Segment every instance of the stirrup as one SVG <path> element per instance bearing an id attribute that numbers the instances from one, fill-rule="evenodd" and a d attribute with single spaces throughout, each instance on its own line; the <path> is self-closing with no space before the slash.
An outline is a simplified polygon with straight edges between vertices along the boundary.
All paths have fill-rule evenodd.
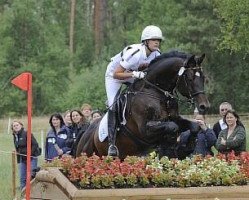
<path id="1" fill-rule="evenodd" d="M 110 145 L 108 149 L 108 156 L 117 157 L 119 156 L 119 152 L 117 147 L 114 145 Z"/>

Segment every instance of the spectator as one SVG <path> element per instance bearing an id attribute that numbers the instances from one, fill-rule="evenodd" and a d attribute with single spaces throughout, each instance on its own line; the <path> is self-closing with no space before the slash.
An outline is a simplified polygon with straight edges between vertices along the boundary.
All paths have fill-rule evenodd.
<path id="1" fill-rule="evenodd" d="M 57 113 L 53 114 L 52 114 L 49 120 L 49 125 L 50 123 L 51 128 L 47 134 L 46 138 L 45 151 L 45 159 L 46 161 L 50 161 L 57 157 L 59 157 L 70 152 L 71 148 L 67 145 L 67 141 L 69 137 L 70 131 L 66 126 L 63 120 L 63 118 L 61 114 Z"/>
<path id="2" fill-rule="evenodd" d="M 92 118 L 91 119 L 92 114 L 91 116 L 92 112 L 92 106 L 90 104 L 84 103 L 81 107 L 81 111 L 84 116 L 86 120 L 86 121 L 90 123 L 90 122 Z"/>
<path id="3" fill-rule="evenodd" d="M 227 110 L 231 110 L 232 109 L 232 105 L 230 103 L 226 102 L 222 102 L 219 107 L 219 111 L 221 119 L 216 123 L 215 123 L 213 127 L 213 131 L 215 132 L 217 139 L 218 137 L 218 136 L 221 130 L 223 130 L 227 128 L 227 126 L 225 122 L 224 121 L 224 117 L 227 111 Z"/>
<path id="4" fill-rule="evenodd" d="M 76 154 L 77 146 L 82 136 L 88 127 L 89 126 L 89 122 L 87 121 L 85 117 L 80 110 L 72 110 L 70 114 L 70 115 L 72 122 L 73 128 L 73 132 L 71 133 L 70 140 L 70 145 L 72 146 L 71 153 L 69 153 L 73 156 L 77 155 Z"/>
<path id="5" fill-rule="evenodd" d="M 13 139 L 15 147 L 17 154 L 17 161 L 19 170 L 20 184 L 20 189 L 22 190 L 26 185 L 26 181 L 27 161 L 27 131 L 25 130 L 22 122 L 15 120 L 11 123 L 11 128 L 13 132 Z M 31 134 L 31 178 L 34 178 L 35 172 L 36 171 L 37 171 L 38 156 L 41 155 L 41 150 L 33 134 Z"/>
<path id="6" fill-rule="evenodd" d="M 244 127 L 240 120 L 239 115 L 233 110 L 228 110 L 225 115 L 224 118 L 225 123 L 227 124 L 227 128 L 221 131 L 219 135 L 218 139 L 216 143 L 216 148 L 220 153 L 225 154 L 229 153 L 233 150 L 237 156 L 239 154 L 243 151 L 246 151 L 246 132 Z"/>
<path id="7" fill-rule="evenodd" d="M 178 149 L 182 149 L 184 151 L 189 153 L 189 156 L 194 155 L 200 155 L 205 156 L 210 155 L 214 155 L 211 148 L 215 145 L 217 139 L 213 130 L 207 127 L 205 120 L 205 116 L 198 113 L 195 117 L 195 122 L 199 125 L 200 129 L 195 140 L 193 140 L 194 138 L 190 138 L 193 136 L 190 132 L 189 130 L 182 133 L 180 135 L 177 139 L 178 145 Z M 191 145 L 191 139 L 193 143 Z"/>
<path id="8" fill-rule="evenodd" d="M 90 122 L 96 121 L 94 120 L 98 119 L 102 117 L 102 115 L 101 111 L 97 110 L 94 110 L 92 113 L 92 121 Z"/>
<path id="9" fill-rule="evenodd" d="M 73 130 L 72 123 L 70 115 L 71 111 L 69 110 L 67 110 L 64 114 L 64 121 L 66 126 L 66 128 L 67 126 L 71 133 Z"/>

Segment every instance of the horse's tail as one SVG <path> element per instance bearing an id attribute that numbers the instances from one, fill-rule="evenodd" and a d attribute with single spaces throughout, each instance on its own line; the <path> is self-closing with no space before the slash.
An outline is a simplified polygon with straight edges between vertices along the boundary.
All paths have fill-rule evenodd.
<path id="1" fill-rule="evenodd" d="M 88 157 L 89 156 L 92 156 L 95 151 L 94 140 L 94 136 L 97 129 L 99 125 L 99 120 L 96 120 L 91 124 L 82 136 L 78 144 L 76 152 L 76 157 L 80 156 L 82 153 L 86 153 Z"/>

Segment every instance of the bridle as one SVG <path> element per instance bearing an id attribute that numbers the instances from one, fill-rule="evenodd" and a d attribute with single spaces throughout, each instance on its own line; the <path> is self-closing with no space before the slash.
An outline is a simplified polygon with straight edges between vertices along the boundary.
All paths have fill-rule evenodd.
<path id="1" fill-rule="evenodd" d="M 179 101 L 184 101 L 180 99 L 177 90 L 177 88 L 179 84 L 180 78 L 182 77 L 184 81 L 185 85 L 188 90 L 187 92 L 188 92 L 187 102 L 190 102 L 192 105 L 194 102 L 194 97 L 200 94 L 205 94 L 205 91 L 203 90 L 192 93 L 189 88 L 190 88 L 189 84 L 187 80 L 185 72 L 188 70 L 202 69 L 202 67 L 200 66 L 190 68 L 186 68 L 186 63 L 184 62 L 182 67 L 179 69 L 178 74 L 178 75 L 175 87 L 173 88 L 172 92 L 165 90 L 161 88 L 157 85 L 152 83 L 148 80 L 147 81 L 146 76 L 143 80 L 144 82 L 161 93 L 163 93 L 166 98 L 173 98 Z"/>
<path id="2" fill-rule="evenodd" d="M 177 81 L 176 83 L 176 87 L 174 88 L 177 88 L 179 84 L 179 81 L 181 77 L 183 78 L 184 82 L 185 85 L 188 90 L 187 90 L 189 98 L 189 99 L 193 99 L 196 96 L 200 94 L 205 94 L 205 91 L 203 90 L 197 91 L 193 93 L 191 92 L 189 88 L 190 88 L 190 86 L 187 80 L 185 72 L 188 70 L 190 70 L 201 69 L 202 71 L 202 67 L 200 66 L 196 67 L 188 68 L 185 68 L 183 73 L 182 75 L 178 75 Z M 196 73 L 197 73 L 196 71 L 195 76 L 197 76 Z M 181 70 L 180 68 L 179 72 Z"/>

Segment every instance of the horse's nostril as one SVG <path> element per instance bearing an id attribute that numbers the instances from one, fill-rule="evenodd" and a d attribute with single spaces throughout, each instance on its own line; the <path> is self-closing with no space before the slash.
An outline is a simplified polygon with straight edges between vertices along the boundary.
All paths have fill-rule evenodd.
<path id="1" fill-rule="evenodd" d="M 202 104 L 198 106 L 200 107 L 198 109 L 200 114 L 205 114 L 209 108 L 209 106 L 207 105 Z"/>
<path id="2" fill-rule="evenodd" d="M 204 105 L 200 105 L 199 108 L 200 110 L 204 111 L 206 108 L 206 106 Z"/>

